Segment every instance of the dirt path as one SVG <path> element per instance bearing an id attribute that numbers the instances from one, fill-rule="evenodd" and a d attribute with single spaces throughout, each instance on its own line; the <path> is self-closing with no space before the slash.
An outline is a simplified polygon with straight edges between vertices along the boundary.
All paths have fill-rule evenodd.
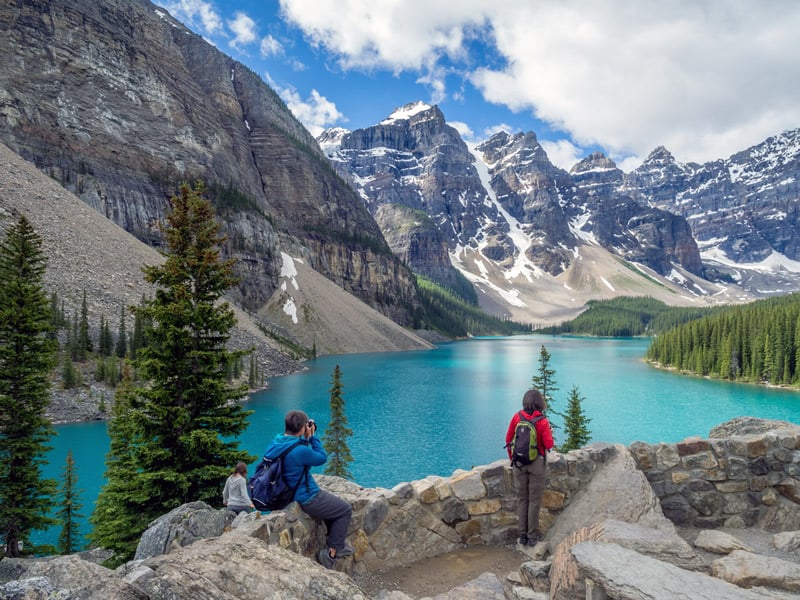
<path id="1" fill-rule="evenodd" d="M 355 577 L 356 582 L 369 596 L 374 597 L 382 590 L 392 591 L 397 590 L 404 592 L 413 598 L 432 596 L 448 591 L 487 572 L 493 572 L 502 582 L 510 572 L 517 571 L 523 562 L 530 559 L 525 555 L 512 547 L 475 546 L 462 549 L 441 556 L 420 561 L 408 567 L 401 567 Z"/>

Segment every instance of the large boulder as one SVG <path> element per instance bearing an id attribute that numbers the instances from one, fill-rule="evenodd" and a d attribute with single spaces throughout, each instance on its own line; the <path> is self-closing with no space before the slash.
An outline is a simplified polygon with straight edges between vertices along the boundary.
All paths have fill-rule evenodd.
<path id="1" fill-rule="evenodd" d="M 230 526 L 235 517 L 232 511 L 215 509 L 203 502 L 198 501 L 182 505 L 153 521 L 140 539 L 134 559 L 140 560 L 167 553 L 176 548 L 188 545 L 200 539 L 221 535 L 226 528 Z"/>
<path id="2" fill-rule="evenodd" d="M 366 596 L 349 576 L 323 567 L 316 562 L 285 549 L 245 536 L 227 533 L 219 537 L 201 540 L 172 552 L 142 561 L 127 573 L 125 581 L 147 595 L 148 600 L 202 599 L 249 600 L 255 598 L 302 598 L 312 600 L 366 600 Z"/>
<path id="3" fill-rule="evenodd" d="M 594 542 L 581 542 L 570 549 L 579 570 L 570 585 L 564 585 L 551 592 L 550 600 L 572 600 L 607 597 L 634 600 L 667 600 L 690 597 L 694 600 L 763 600 L 770 597 L 761 592 L 743 589 L 729 583 L 701 573 L 682 569 L 674 565 L 663 562 L 618 545 Z"/>
<path id="4" fill-rule="evenodd" d="M 52 600 L 85 599 L 102 598 L 106 600 L 149 600 L 148 596 L 118 577 L 115 572 L 95 563 L 83 559 L 76 555 L 70 555 L 42 560 L 28 560 L 24 574 L 17 579 L 0 586 L 0 598 L 11 600 Z"/>
<path id="5" fill-rule="evenodd" d="M 766 556 L 742 550 L 737 550 L 726 556 L 716 560 L 712 564 L 712 571 L 713 575 L 739 586 L 748 588 L 756 586 L 770 587 L 797 593 L 800 593 L 800 564 L 778 558 Z"/>
<path id="6" fill-rule="evenodd" d="M 765 419 L 746 416 L 741 416 L 717 425 L 710 430 L 709 437 L 717 439 L 739 436 L 761 434 L 778 429 L 789 428 L 797 429 L 798 425 L 786 421 Z"/>
<path id="7" fill-rule="evenodd" d="M 684 539 L 680 537 L 669 522 L 660 528 L 648 527 L 616 520 L 606 520 L 590 526 L 579 529 L 563 540 L 554 553 L 550 570 L 550 592 L 552 597 L 570 597 L 582 570 L 572 551 L 574 546 L 588 541 L 619 546 L 656 560 L 663 561 L 690 570 L 703 570 L 706 566 L 703 560 Z"/>
<path id="8" fill-rule="evenodd" d="M 588 483 L 575 493 L 569 504 L 559 516 L 546 536 L 551 552 L 555 550 L 562 541 L 574 532 L 580 529 L 608 519 L 640 524 L 645 527 L 672 528 L 672 524 L 664 517 L 659 500 L 643 473 L 638 468 L 629 451 L 625 446 L 617 444 L 615 454 L 606 463 L 598 463 L 596 472 Z"/>
<path id="9" fill-rule="evenodd" d="M 752 549 L 745 545 L 741 540 L 730 534 L 722 531 L 714 530 L 703 530 L 698 535 L 694 543 L 696 547 L 718 554 L 728 554 L 736 550 L 741 550 L 752 551 Z"/>

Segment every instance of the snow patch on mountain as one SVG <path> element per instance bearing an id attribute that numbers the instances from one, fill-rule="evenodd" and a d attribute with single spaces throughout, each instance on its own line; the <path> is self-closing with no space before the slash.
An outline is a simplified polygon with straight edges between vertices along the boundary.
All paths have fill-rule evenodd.
<path id="1" fill-rule="evenodd" d="M 519 308 L 524 308 L 528 305 L 521 300 L 519 290 L 513 288 L 509 289 L 502 288 L 494 283 L 489 279 L 490 274 L 483 261 L 477 260 L 473 260 L 481 275 L 478 275 L 467 269 L 463 259 L 468 250 L 459 244 L 455 250 L 450 253 L 451 263 L 463 274 L 465 278 L 478 287 L 482 287 L 490 289 L 511 306 Z"/>
<path id="2" fill-rule="evenodd" d="M 431 106 L 421 101 L 417 101 L 406 105 L 397 109 L 387 118 L 380 122 L 381 125 L 387 125 L 399 120 L 406 120 L 420 113 L 431 109 Z"/>
<path id="3" fill-rule="evenodd" d="M 520 276 L 524 276 L 530 283 L 534 278 L 541 278 L 545 273 L 527 258 L 527 251 L 533 242 L 530 237 L 524 230 L 520 222 L 509 213 L 498 201 L 490 182 L 489 170 L 491 166 L 485 163 L 480 153 L 476 151 L 474 145 L 468 145 L 469 150 L 475 159 L 474 165 L 484 189 L 490 201 L 495 207 L 500 215 L 509 226 L 508 235 L 517 250 L 514 261 L 514 265 L 504 273 L 506 280 L 511 281 Z"/>
<path id="4" fill-rule="evenodd" d="M 294 259 L 285 252 L 281 252 L 282 264 L 280 273 L 280 277 L 285 279 L 281 283 L 280 289 L 284 292 L 288 292 L 287 280 L 295 290 L 299 290 L 297 279 L 298 271 L 293 261 L 303 262 L 299 259 Z M 289 316 L 294 324 L 298 324 L 297 311 L 297 306 L 292 296 L 289 296 L 282 307 L 283 312 Z"/>
<path id="5" fill-rule="evenodd" d="M 324 154 L 330 158 L 340 149 L 342 141 L 345 135 L 349 134 L 351 130 L 339 127 L 324 130 L 317 140 L 319 145 Z"/>
<path id="6" fill-rule="evenodd" d="M 726 253 L 718 247 L 714 247 L 700 252 L 704 261 L 714 262 L 729 267 L 737 269 L 751 270 L 763 273 L 776 273 L 782 271 L 786 271 L 792 273 L 800 273 L 800 261 L 791 260 L 783 254 L 773 250 L 770 256 L 759 262 L 755 263 L 738 263 L 728 257 Z"/>
<path id="7" fill-rule="evenodd" d="M 612 285 L 605 277 L 600 276 L 600 279 L 612 292 L 616 292 L 615 288 Z"/>
<path id="8" fill-rule="evenodd" d="M 598 246 L 600 245 L 593 232 L 583 230 L 584 225 L 590 224 L 592 215 L 588 210 L 569 221 L 569 229 L 573 235 L 589 244 Z"/>

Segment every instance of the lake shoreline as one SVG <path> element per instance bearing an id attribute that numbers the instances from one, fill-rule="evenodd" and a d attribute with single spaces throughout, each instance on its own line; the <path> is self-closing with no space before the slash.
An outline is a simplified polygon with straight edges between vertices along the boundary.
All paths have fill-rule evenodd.
<path id="1" fill-rule="evenodd" d="M 649 366 L 663 371 L 670 372 L 683 376 L 713 381 L 742 385 L 748 385 L 772 389 L 776 389 L 789 391 L 800 392 L 800 386 L 794 386 L 786 384 L 774 384 L 767 382 L 757 382 L 727 379 L 718 377 L 713 377 L 709 375 L 699 375 L 691 371 L 684 370 L 680 370 L 676 367 L 668 366 L 642 358 L 642 361 Z"/>

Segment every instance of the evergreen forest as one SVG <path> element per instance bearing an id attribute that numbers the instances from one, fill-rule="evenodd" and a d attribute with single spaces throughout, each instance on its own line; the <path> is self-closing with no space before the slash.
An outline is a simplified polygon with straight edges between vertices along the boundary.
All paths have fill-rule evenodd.
<path id="1" fill-rule="evenodd" d="M 415 319 L 415 328 L 432 329 L 448 337 L 461 338 L 478 335 L 511 335 L 531 332 L 531 326 L 490 315 L 479 307 L 476 299 L 465 300 L 462 294 L 443 287 L 423 276 L 417 275 L 417 285 L 422 309 Z"/>
<path id="2" fill-rule="evenodd" d="M 574 319 L 557 326 L 542 329 L 541 333 L 587 335 L 605 337 L 630 337 L 646 335 L 655 335 L 684 323 L 712 314 L 719 309 L 715 307 L 673 307 L 651 297 L 618 297 L 610 300 L 594 300 L 587 302 L 588 309 Z"/>
<path id="3" fill-rule="evenodd" d="M 700 375 L 737 381 L 763 383 L 777 385 L 798 385 L 800 378 L 798 367 L 800 360 L 800 294 L 796 293 L 791 295 L 762 300 L 750 304 L 723 308 L 703 318 L 691 321 L 656 336 L 647 350 L 646 358 L 653 363 Z"/>

